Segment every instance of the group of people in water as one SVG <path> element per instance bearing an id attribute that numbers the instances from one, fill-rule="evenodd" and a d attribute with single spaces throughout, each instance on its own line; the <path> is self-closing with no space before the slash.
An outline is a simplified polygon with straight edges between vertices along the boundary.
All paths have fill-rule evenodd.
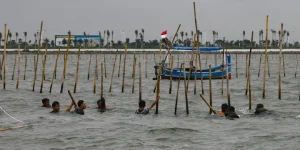
<path id="1" fill-rule="evenodd" d="M 221 105 L 221 109 L 218 113 L 219 116 L 224 116 L 229 119 L 240 118 L 236 113 L 235 111 L 235 107 L 232 106 L 227 104 L 228 103 L 224 103 Z M 74 112 L 81 115 L 84 115 L 84 111 L 86 108 L 86 104 L 84 100 L 79 100 L 76 106 L 75 102 L 71 101 L 73 102 L 67 107 L 66 112 L 70 112 L 73 107 L 74 107 Z M 155 104 L 156 104 L 157 100 L 153 102 L 150 106 L 146 108 L 146 103 L 144 100 L 140 100 L 138 104 L 139 105 L 139 109 L 134 113 L 139 114 L 145 115 L 149 113 L 149 112 Z M 103 97 L 97 101 L 97 108 L 98 108 L 100 112 L 105 112 L 107 108 L 106 106 L 104 97 Z M 259 115 L 263 113 L 268 112 L 268 109 L 265 109 L 263 104 L 259 103 L 260 104 L 257 104 L 255 111 L 255 115 Z M 58 113 L 60 110 L 60 105 L 58 101 L 54 101 L 52 104 L 52 109 L 51 113 Z M 48 98 L 44 98 L 42 101 L 43 105 L 41 106 L 44 107 L 50 108 L 50 101 Z"/>

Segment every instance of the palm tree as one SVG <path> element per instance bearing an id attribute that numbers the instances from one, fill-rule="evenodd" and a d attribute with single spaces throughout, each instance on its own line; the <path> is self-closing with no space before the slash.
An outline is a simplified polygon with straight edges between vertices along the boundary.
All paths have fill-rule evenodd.
<path id="1" fill-rule="evenodd" d="M 108 43 L 110 34 L 109 30 L 107 30 L 106 34 L 107 32 L 107 47 L 109 47 Z"/>
<path id="2" fill-rule="evenodd" d="M 83 40 L 81 39 L 79 39 L 78 42 L 80 46 L 83 44 Z"/>
<path id="3" fill-rule="evenodd" d="M 114 33 L 112 29 L 111 33 L 112 35 L 111 41 L 112 45 L 114 42 L 113 41 L 113 37 Z"/>
<path id="4" fill-rule="evenodd" d="M 0 31 L 0 49 L 1 47 L 2 37 L 2 33 Z"/>
<path id="5" fill-rule="evenodd" d="M 25 47 L 24 49 L 26 50 L 26 44 L 27 36 L 27 32 L 25 30 L 24 34 L 25 40 L 24 44 L 25 44 L 24 48 Z"/>
<path id="6" fill-rule="evenodd" d="M 55 47 L 55 43 L 54 40 L 51 40 L 51 47 Z"/>
<path id="7" fill-rule="evenodd" d="M 278 34 L 279 34 L 278 39 L 280 40 L 277 40 L 280 41 L 281 31 L 279 29 Z M 279 42 L 278 43 L 278 49 L 280 45 L 279 46 Z"/>
<path id="8" fill-rule="evenodd" d="M 16 40 L 15 40 L 17 43 L 18 36 L 18 32 L 15 33 L 16 37 Z"/>
<path id="9" fill-rule="evenodd" d="M 105 41 L 106 31 L 105 29 L 104 31 L 103 44 L 103 49 L 105 46 L 104 45 Z"/>
<path id="10" fill-rule="evenodd" d="M 243 32 L 243 47 L 244 49 L 244 45 L 245 35 L 245 29 Z"/>
<path id="11" fill-rule="evenodd" d="M 35 48 L 36 50 L 37 40 L 37 35 L 38 34 L 34 33 L 35 40 L 34 44 L 35 42 Z"/>
<path id="12" fill-rule="evenodd" d="M 137 44 L 138 34 L 138 30 L 135 30 L 136 39 L 135 44 L 135 48 L 137 48 Z"/>
<path id="13" fill-rule="evenodd" d="M 186 34 L 185 46 L 187 46 L 187 42 L 188 38 L 186 37 L 188 37 L 188 33 L 186 31 L 185 36 Z"/>
<path id="14" fill-rule="evenodd" d="M 285 29 L 283 32 L 283 37 L 282 41 L 283 39 L 283 44 L 285 44 L 284 40 L 287 32 Z"/>
<path id="15" fill-rule="evenodd" d="M 183 43 L 184 32 L 182 31 L 180 33 L 181 35 L 182 41 Z"/>
<path id="16" fill-rule="evenodd" d="M 74 39 L 73 42 L 75 47 L 76 47 L 78 42 L 77 39 Z M 52 41 L 51 40 L 51 42 L 52 42 Z M 52 46 L 52 43 L 51 44 Z"/>

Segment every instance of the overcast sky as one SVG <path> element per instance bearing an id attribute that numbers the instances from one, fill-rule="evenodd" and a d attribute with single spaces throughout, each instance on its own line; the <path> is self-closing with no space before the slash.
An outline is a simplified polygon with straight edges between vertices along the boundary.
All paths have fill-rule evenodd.
<path id="1" fill-rule="evenodd" d="M 28 31 L 28 39 L 34 39 L 33 35 L 39 28 L 42 19 L 44 22 L 45 36 L 52 40 L 56 34 L 67 34 L 68 30 L 71 30 L 72 34 L 81 34 L 85 31 L 90 34 L 98 34 L 98 31 L 110 30 L 114 30 L 114 39 L 118 40 L 122 39 L 122 35 L 121 31 L 124 30 L 127 37 L 131 38 L 131 42 L 135 36 L 134 30 L 144 28 L 145 32 L 145 40 L 156 39 L 160 39 L 160 33 L 167 28 L 168 32 L 168 37 L 173 36 L 178 25 L 181 24 L 181 31 L 188 32 L 189 36 L 192 30 L 195 30 L 193 11 L 193 0 L 1 0 L 0 10 L 1 18 L 0 22 L 2 26 L 1 32 L 3 32 L 5 22 L 15 37 L 15 32 L 23 33 L 24 31 Z M 263 29 L 265 34 L 265 26 L 266 15 L 269 15 L 269 28 L 279 31 L 280 27 L 280 23 L 284 23 L 284 28 L 290 32 L 290 42 L 300 39 L 300 21 L 299 17 L 300 13 L 300 0 L 196 0 L 198 27 L 200 31 L 207 31 L 207 37 L 210 41 L 212 37 L 212 30 L 219 32 L 219 37 L 225 37 L 228 39 L 242 39 L 242 30 L 246 30 L 246 38 L 250 39 L 250 34 L 252 30 L 255 32 L 255 39 L 258 39 L 258 30 Z"/>

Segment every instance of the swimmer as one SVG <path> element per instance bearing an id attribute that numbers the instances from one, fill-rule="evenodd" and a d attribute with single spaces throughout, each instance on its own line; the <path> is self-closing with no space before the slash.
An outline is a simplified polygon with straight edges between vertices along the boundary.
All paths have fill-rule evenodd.
<path id="1" fill-rule="evenodd" d="M 58 101 L 54 101 L 52 104 L 52 109 L 54 110 L 49 113 L 58 113 L 60 109 L 60 105 Z"/>
<path id="2" fill-rule="evenodd" d="M 72 101 L 71 105 L 66 109 L 66 112 L 70 112 L 71 108 L 72 110 L 73 104 L 75 108 L 74 112 L 78 114 L 84 115 L 84 109 L 86 109 L 86 104 L 83 100 L 79 100 L 77 104 L 79 106 L 77 107 L 75 103 L 75 102 Z"/>
<path id="3" fill-rule="evenodd" d="M 228 104 L 227 103 L 223 103 L 221 106 L 221 111 L 218 112 L 218 115 L 223 116 L 224 116 L 226 112 L 228 109 Z"/>
<path id="4" fill-rule="evenodd" d="M 107 111 L 106 110 L 105 98 L 103 97 L 101 97 L 101 99 L 97 101 L 97 107 L 100 111 L 101 112 Z"/>
<path id="5" fill-rule="evenodd" d="M 268 112 L 268 109 L 265 109 L 263 104 L 259 103 L 261 104 L 257 104 L 255 111 L 255 115 L 258 115 L 263 113 Z"/>
<path id="6" fill-rule="evenodd" d="M 240 117 L 235 113 L 235 108 L 233 106 L 229 106 L 228 109 L 229 110 L 225 112 L 225 116 L 229 119 L 238 118 Z"/>
<path id="7" fill-rule="evenodd" d="M 51 108 L 49 99 L 48 98 L 44 98 L 43 100 L 42 98 L 42 103 L 43 103 L 42 107 Z"/>
<path id="8" fill-rule="evenodd" d="M 145 115 L 149 113 L 149 112 L 155 104 L 156 104 L 160 97 L 158 97 L 158 99 L 153 102 L 148 108 L 145 108 L 146 104 L 147 103 L 143 100 L 140 100 L 138 104 L 139 104 L 139 108 L 138 111 L 137 109 L 135 113 L 137 114 L 141 114 Z"/>

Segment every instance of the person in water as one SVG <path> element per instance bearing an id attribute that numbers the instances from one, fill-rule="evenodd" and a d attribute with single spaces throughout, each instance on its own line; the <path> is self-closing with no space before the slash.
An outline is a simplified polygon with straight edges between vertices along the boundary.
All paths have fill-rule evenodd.
<path id="1" fill-rule="evenodd" d="M 240 118 L 239 117 L 235 112 L 235 108 L 233 106 L 229 106 L 228 109 L 229 110 L 225 112 L 225 116 L 230 119 L 236 118 Z"/>
<path id="2" fill-rule="evenodd" d="M 101 112 L 106 111 L 106 109 L 105 98 L 103 97 L 101 97 L 101 99 L 97 101 L 97 106 L 99 107 L 97 107 Z"/>
<path id="3" fill-rule="evenodd" d="M 42 107 L 51 108 L 49 99 L 48 98 L 44 98 L 43 100 L 42 98 L 42 103 L 43 103 Z"/>
<path id="4" fill-rule="evenodd" d="M 152 108 L 158 101 L 160 98 L 160 96 L 158 96 L 158 99 L 153 102 L 148 108 L 144 108 L 146 107 L 146 102 L 144 100 L 140 100 L 138 104 L 139 104 L 139 109 L 135 111 L 137 112 L 134 113 L 138 114 L 142 114 L 145 115 L 149 113 L 149 112 Z"/>
<path id="5" fill-rule="evenodd" d="M 227 103 L 223 103 L 221 106 L 221 111 L 218 112 L 218 115 L 223 116 L 224 116 L 226 112 L 228 109 L 228 104 Z"/>
<path id="6" fill-rule="evenodd" d="M 78 106 L 78 108 L 72 100 L 72 102 L 70 106 L 66 109 L 66 112 L 70 112 L 71 108 L 72 110 L 73 104 L 75 108 L 74 112 L 78 114 L 84 115 L 84 109 L 86 109 L 86 105 L 84 101 L 83 100 L 79 100 L 77 104 Z"/>
<path id="7" fill-rule="evenodd" d="M 58 101 L 54 101 L 52 104 L 52 108 L 54 110 L 50 112 L 52 113 L 58 113 L 60 109 L 60 105 Z"/>
<path id="8" fill-rule="evenodd" d="M 259 103 L 261 104 L 257 104 L 255 111 L 255 115 L 260 115 L 258 114 L 264 113 L 268 111 L 268 109 L 265 109 L 263 104 Z"/>

